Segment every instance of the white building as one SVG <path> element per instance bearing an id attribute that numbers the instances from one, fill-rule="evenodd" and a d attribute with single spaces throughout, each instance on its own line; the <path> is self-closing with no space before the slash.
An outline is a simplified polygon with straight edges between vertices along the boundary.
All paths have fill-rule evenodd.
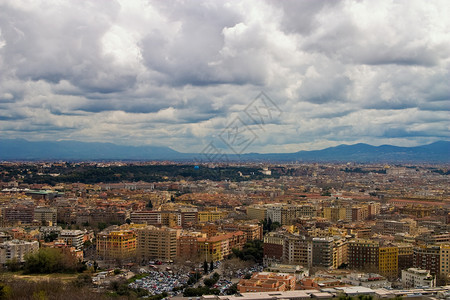
<path id="1" fill-rule="evenodd" d="M 414 288 L 431 287 L 435 287 L 436 285 L 436 278 L 430 274 L 430 271 L 416 268 L 410 268 L 406 270 L 402 270 L 402 283 L 404 288 L 409 288 L 413 287 Z"/>
<path id="2" fill-rule="evenodd" d="M 6 241 L 0 244 L 0 264 L 4 264 L 10 260 L 15 258 L 19 262 L 25 262 L 25 256 L 30 253 L 36 253 L 39 249 L 39 245 L 38 241 L 34 241 L 30 242 L 21 240 L 12 240 L 10 241 Z"/>
<path id="3" fill-rule="evenodd" d="M 282 207 L 280 204 L 277 204 L 267 207 L 267 219 L 271 219 L 272 222 L 277 222 L 281 224 L 282 224 L 282 220 L 281 215 Z"/>
<path id="4" fill-rule="evenodd" d="M 70 245 L 74 247 L 78 250 L 82 250 L 83 248 L 83 240 L 85 232 L 80 230 L 61 230 L 59 238 L 64 240 L 67 245 Z"/>
<path id="5" fill-rule="evenodd" d="M 389 288 L 391 287 L 391 283 L 387 281 L 388 280 L 384 277 L 378 274 L 370 273 L 352 273 L 345 276 L 347 277 L 342 278 L 342 283 L 347 283 L 354 286 L 361 286 L 371 288 Z"/>

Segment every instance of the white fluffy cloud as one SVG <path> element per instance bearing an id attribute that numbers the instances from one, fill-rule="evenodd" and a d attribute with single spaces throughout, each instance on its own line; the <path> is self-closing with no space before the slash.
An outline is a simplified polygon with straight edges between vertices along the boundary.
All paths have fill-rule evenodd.
<path id="1" fill-rule="evenodd" d="M 104 0 L 80 1 L 6 0 L 0 3 L 0 137 L 39 140 L 72 139 L 86 141 L 107 141 L 122 144 L 141 144 L 164 145 L 182 151 L 198 152 L 208 143 L 217 139 L 221 132 L 237 117 L 245 118 L 244 109 L 261 91 L 265 91 L 282 111 L 282 116 L 262 126 L 248 124 L 258 137 L 247 150 L 258 152 L 290 152 L 347 143 L 364 142 L 374 144 L 416 145 L 449 138 L 450 80 L 450 4 L 446 1 L 273 1 L 184 1 Z"/>

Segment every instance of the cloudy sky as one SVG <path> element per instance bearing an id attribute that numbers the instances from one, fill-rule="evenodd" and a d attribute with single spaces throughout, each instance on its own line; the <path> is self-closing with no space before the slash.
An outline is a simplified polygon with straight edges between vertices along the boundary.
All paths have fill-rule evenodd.
<path id="1" fill-rule="evenodd" d="M 211 142 L 225 148 L 240 141 L 230 133 L 230 128 L 252 139 L 240 139 L 247 152 L 289 152 L 362 142 L 375 145 L 386 144 L 411 146 L 450 139 L 450 1 L 275 1 L 180 1 L 98 0 L 84 1 L 62 0 L 0 0 L 0 138 L 22 138 L 30 140 L 70 140 L 112 142 L 120 144 L 168 146 L 181 152 L 198 152 Z"/>

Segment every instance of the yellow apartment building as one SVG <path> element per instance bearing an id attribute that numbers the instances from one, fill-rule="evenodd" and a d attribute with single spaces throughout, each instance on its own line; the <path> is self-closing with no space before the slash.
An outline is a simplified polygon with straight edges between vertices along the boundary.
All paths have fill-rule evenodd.
<path id="1" fill-rule="evenodd" d="M 136 253 L 136 249 L 137 241 L 135 232 L 131 230 L 116 230 L 118 231 L 102 232 L 97 235 L 97 254 L 104 259 L 124 259 L 133 258 Z"/>
<path id="2" fill-rule="evenodd" d="M 379 260 L 378 269 L 380 274 L 388 278 L 392 279 L 397 278 L 398 274 L 398 246 L 379 246 Z"/>
<path id="3" fill-rule="evenodd" d="M 212 222 L 223 219 L 225 216 L 226 218 L 226 213 L 222 211 L 214 210 L 210 210 L 212 211 L 199 211 L 198 214 L 198 219 L 199 223 L 210 222 Z"/>

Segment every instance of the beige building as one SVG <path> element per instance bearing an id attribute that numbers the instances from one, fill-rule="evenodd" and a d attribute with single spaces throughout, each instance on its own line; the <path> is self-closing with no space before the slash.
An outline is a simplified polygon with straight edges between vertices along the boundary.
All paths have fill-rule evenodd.
<path id="1" fill-rule="evenodd" d="M 246 210 L 247 214 L 247 216 L 251 219 L 263 220 L 267 218 L 267 209 L 265 206 L 259 205 L 250 205 L 252 206 L 248 206 Z"/>
<path id="2" fill-rule="evenodd" d="M 343 264 L 347 264 L 348 262 L 347 243 L 344 239 L 334 240 L 333 255 L 333 263 L 332 265 L 333 269 L 337 269 Z"/>
<path id="3" fill-rule="evenodd" d="M 312 267 L 313 252 L 311 239 L 306 238 L 306 237 L 294 234 L 287 234 L 284 241 L 283 254 L 282 260 L 290 264 L 295 264 L 300 265 L 306 267 Z"/>
<path id="4" fill-rule="evenodd" d="M 351 209 L 349 209 L 342 207 L 325 207 L 324 206 L 323 211 L 324 218 L 333 222 L 336 222 L 341 220 L 344 221 L 351 221 L 352 219 L 352 213 Z"/>
<path id="5" fill-rule="evenodd" d="M 57 209 L 54 207 L 36 207 L 34 211 L 34 219 L 42 224 L 47 224 L 51 226 L 52 225 L 57 223 Z"/>
<path id="6" fill-rule="evenodd" d="M 177 239 L 181 231 L 175 229 L 167 228 L 168 227 L 159 228 L 152 226 L 147 226 L 147 227 L 140 229 L 136 231 L 137 237 L 137 257 L 142 260 L 153 259 L 167 260 L 171 260 L 175 258 L 177 254 Z"/>
<path id="7" fill-rule="evenodd" d="M 449 276 L 448 275 L 450 274 L 450 244 L 442 244 L 440 248 L 440 274 Z"/>

